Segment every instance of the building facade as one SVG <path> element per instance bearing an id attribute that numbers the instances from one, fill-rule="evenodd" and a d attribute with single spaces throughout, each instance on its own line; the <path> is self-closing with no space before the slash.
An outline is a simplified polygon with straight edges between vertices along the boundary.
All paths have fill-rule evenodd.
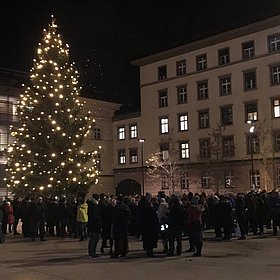
<path id="1" fill-rule="evenodd" d="M 253 188 L 270 190 L 280 186 L 280 76 L 280 17 L 276 16 L 265 20 L 149 56 L 132 62 L 140 68 L 141 106 L 141 116 L 135 121 L 141 133 L 137 138 L 144 138 L 145 191 L 153 193 L 163 190 L 167 192 L 231 192 L 247 191 Z M 142 165 L 130 161 L 129 149 L 138 145 L 125 135 L 129 133 L 130 123 L 134 123 L 133 118 L 116 121 L 114 155 L 115 172 L 123 175 L 115 177 L 116 186 L 121 180 L 130 179 L 135 175 L 135 180 L 141 184 L 141 178 L 138 172 Z M 153 179 L 147 176 L 148 167 L 146 163 L 153 153 L 158 152 L 163 156 L 172 157 L 171 149 L 177 151 L 176 165 L 182 168 L 181 178 L 177 178 L 174 186 L 166 185 L 166 174 L 161 178 Z"/>

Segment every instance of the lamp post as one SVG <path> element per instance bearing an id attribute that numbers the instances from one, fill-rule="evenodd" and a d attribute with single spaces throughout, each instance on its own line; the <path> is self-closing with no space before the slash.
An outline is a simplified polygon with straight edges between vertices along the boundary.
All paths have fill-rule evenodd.
<path id="1" fill-rule="evenodd" d="M 145 187 L 144 172 L 144 145 L 145 139 L 142 138 L 138 140 L 140 144 L 141 148 L 141 169 L 142 185 L 142 195 L 145 195 Z"/>
<path id="2" fill-rule="evenodd" d="M 250 134 L 250 145 L 251 161 L 251 183 L 252 183 L 251 187 L 254 192 L 255 188 L 255 179 L 254 174 L 255 176 L 254 167 L 254 160 L 253 156 L 254 152 L 253 141 L 253 135 L 255 128 L 255 126 L 251 125 L 251 126 L 249 130 Z M 251 124 L 251 121 L 246 122 L 250 124 Z"/>

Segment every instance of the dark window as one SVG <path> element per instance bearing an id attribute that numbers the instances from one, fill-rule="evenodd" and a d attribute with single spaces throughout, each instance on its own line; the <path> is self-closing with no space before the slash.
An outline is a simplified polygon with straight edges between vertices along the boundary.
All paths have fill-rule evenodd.
<path id="1" fill-rule="evenodd" d="M 207 110 L 203 111 L 198 112 L 199 124 L 199 128 L 201 129 L 205 128 L 209 128 L 209 111 Z"/>
<path id="2" fill-rule="evenodd" d="M 256 89 L 256 72 L 254 71 L 250 72 L 245 72 L 244 75 L 244 89 L 245 91 L 249 90 Z"/>
<path id="3" fill-rule="evenodd" d="M 231 77 L 227 76 L 229 77 L 226 77 L 220 78 L 220 94 L 221 96 L 230 95 L 231 93 Z"/>
<path id="4" fill-rule="evenodd" d="M 100 140 L 101 138 L 101 128 L 97 127 L 94 127 L 93 130 L 93 136 L 95 140 Z"/>
<path id="5" fill-rule="evenodd" d="M 202 81 L 197 83 L 197 99 L 199 100 L 203 100 L 208 99 L 208 81 Z"/>
<path id="6" fill-rule="evenodd" d="M 181 175 L 180 181 L 181 189 L 189 189 L 189 180 L 188 173 L 184 173 L 182 177 Z"/>
<path id="7" fill-rule="evenodd" d="M 275 131 L 273 132 L 274 142 L 274 151 L 276 152 L 280 152 L 280 131 Z"/>
<path id="8" fill-rule="evenodd" d="M 180 76 L 186 74 L 186 61 L 185 59 L 183 60 L 177 61 L 176 65 L 177 67 L 177 76 Z"/>
<path id="9" fill-rule="evenodd" d="M 223 137 L 222 141 L 223 149 L 223 156 L 228 157 L 234 156 L 235 145 L 234 144 L 234 137 L 232 136 L 225 136 L 227 137 Z"/>
<path id="10" fill-rule="evenodd" d="M 248 41 L 250 42 L 246 42 L 242 44 L 242 52 L 243 58 L 244 60 L 253 58 L 255 56 L 255 52 L 254 41 Z"/>
<path id="11" fill-rule="evenodd" d="M 206 54 L 202 54 L 204 55 L 200 55 L 196 57 L 197 71 L 199 71 L 207 69 L 207 58 Z"/>
<path id="12" fill-rule="evenodd" d="M 269 52 L 273 52 L 278 51 L 280 50 L 280 34 L 275 34 L 268 37 L 268 44 Z"/>
<path id="13" fill-rule="evenodd" d="M 271 69 L 271 84 L 273 85 L 280 84 L 280 65 L 275 65 L 277 66 L 273 66 L 269 69 Z"/>
<path id="14" fill-rule="evenodd" d="M 258 154 L 260 151 L 260 146 L 259 139 L 258 135 L 251 133 L 251 134 L 247 136 L 247 154 Z"/>
<path id="15" fill-rule="evenodd" d="M 168 105 L 168 95 L 166 90 L 164 91 L 160 91 L 159 94 L 159 107 L 167 107 Z"/>
<path id="16" fill-rule="evenodd" d="M 178 104 L 188 103 L 187 102 L 187 87 L 185 86 L 181 86 L 177 87 L 177 98 Z"/>
<path id="17" fill-rule="evenodd" d="M 101 170 L 101 155 L 98 153 L 96 156 L 96 166 L 97 170 Z"/>
<path id="18" fill-rule="evenodd" d="M 210 139 L 211 138 L 206 138 L 204 139 L 200 139 L 199 142 L 199 147 L 200 157 L 201 159 L 205 159 L 210 158 L 211 154 Z"/>
<path id="19" fill-rule="evenodd" d="M 224 176 L 225 188 L 231 188 L 235 187 L 234 182 L 234 173 L 230 171 L 226 172 L 225 171 Z"/>
<path id="20" fill-rule="evenodd" d="M 257 103 L 247 103 L 249 104 L 245 104 L 245 122 L 251 121 L 252 122 L 257 121 L 258 119 L 258 110 Z"/>
<path id="21" fill-rule="evenodd" d="M 208 172 L 203 172 L 202 174 L 201 181 L 201 185 L 203 189 L 206 189 L 210 187 L 210 177 Z"/>
<path id="22" fill-rule="evenodd" d="M 221 107 L 221 121 L 222 125 L 231 125 L 233 122 L 233 114 L 232 105 L 228 106 Z"/>
<path id="23" fill-rule="evenodd" d="M 158 80 L 163 80 L 167 79 L 167 68 L 165 64 L 164 66 L 162 66 L 158 67 Z"/>
<path id="24" fill-rule="evenodd" d="M 218 50 L 218 57 L 219 65 L 223 65 L 229 63 L 230 61 L 230 55 L 229 48 L 226 48 Z"/>
<path id="25" fill-rule="evenodd" d="M 161 143 L 160 146 L 161 159 L 163 160 L 167 160 L 169 157 L 169 143 Z"/>

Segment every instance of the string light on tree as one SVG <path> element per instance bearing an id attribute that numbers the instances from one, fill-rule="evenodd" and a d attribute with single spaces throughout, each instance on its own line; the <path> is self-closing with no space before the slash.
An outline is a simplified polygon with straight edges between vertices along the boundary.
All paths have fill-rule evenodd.
<path id="1" fill-rule="evenodd" d="M 74 63 L 69 62 L 69 46 L 65 44 L 58 33 L 58 28 L 53 16 L 47 29 L 43 31 L 43 38 L 39 44 L 30 74 L 30 83 L 23 86 L 24 92 L 20 96 L 17 113 L 18 123 L 10 127 L 12 135 L 16 140 L 14 144 L 10 145 L 8 149 L 7 175 L 6 182 L 12 189 L 14 193 L 25 195 L 32 192 L 42 193 L 48 195 L 74 194 L 80 191 L 87 191 L 90 186 L 97 182 L 98 171 L 95 164 L 97 151 L 90 151 L 84 152 L 81 147 L 94 121 L 90 113 L 84 110 L 83 103 L 79 101 L 78 97 L 81 89 L 78 85 L 78 73 L 74 68 Z"/>

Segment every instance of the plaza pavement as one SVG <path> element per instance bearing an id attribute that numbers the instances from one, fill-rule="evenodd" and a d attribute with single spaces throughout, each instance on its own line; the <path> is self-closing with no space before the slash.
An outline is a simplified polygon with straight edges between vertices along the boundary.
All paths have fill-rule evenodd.
<path id="1" fill-rule="evenodd" d="M 250 236 L 247 240 L 213 241 L 213 232 L 203 233 L 206 239 L 204 243 L 203 258 L 193 258 L 190 253 L 184 253 L 180 256 L 168 257 L 161 254 L 162 248 L 161 241 L 156 251 L 156 258 L 146 258 L 142 248 L 142 243 L 134 238 L 130 238 L 130 251 L 127 257 L 122 259 L 110 259 L 109 255 L 105 254 L 96 259 L 89 258 L 87 254 L 87 242 L 75 240 L 68 238 L 62 239 L 50 238 L 45 242 L 37 241 L 33 242 L 20 236 L 8 235 L 4 244 L 0 244 L 0 280 L 79 280 L 119 280 L 123 279 L 139 280 L 169 280 L 184 279 L 201 280 L 225 280 L 229 279 L 238 280 L 280 280 L 280 238 L 272 236 L 271 232 L 259 237 Z M 188 241 L 184 239 L 183 244 L 184 252 L 188 246 Z"/>

